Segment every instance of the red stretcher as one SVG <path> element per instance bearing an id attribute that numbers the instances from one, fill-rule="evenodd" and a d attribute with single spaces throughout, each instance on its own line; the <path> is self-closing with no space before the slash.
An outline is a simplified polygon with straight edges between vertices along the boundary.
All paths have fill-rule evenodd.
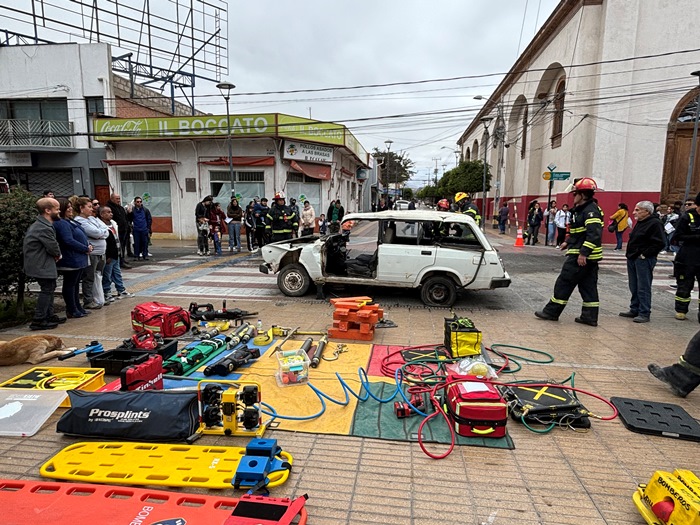
<path id="1" fill-rule="evenodd" d="M 294 499 L 286 498 L 275 498 L 257 495 L 246 495 L 236 498 L 185 493 L 91 484 L 82 484 L 0 479 L 0 508 L 6 509 L 2 521 L 3 525 L 34 525 L 38 523 L 50 523 L 54 525 L 74 525 L 78 523 L 103 523 L 113 525 L 235 525 L 306 525 L 308 516 L 304 506 L 307 499 L 306 495 Z"/>

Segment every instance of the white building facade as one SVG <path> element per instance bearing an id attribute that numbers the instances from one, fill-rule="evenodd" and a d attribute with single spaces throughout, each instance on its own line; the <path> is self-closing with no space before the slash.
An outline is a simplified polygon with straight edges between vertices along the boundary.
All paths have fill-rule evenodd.
<path id="1" fill-rule="evenodd" d="M 101 161 L 104 157 L 104 146 L 91 143 L 89 136 L 91 116 L 95 113 L 110 114 L 114 112 L 110 47 L 105 44 L 80 45 L 76 44 L 43 45 L 0 46 L 0 123 L 0 174 L 13 186 L 21 186 L 36 194 L 49 189 L 62 196 L 92 192 L 94 185 L 94 178 L 102 175 Z"/>
<path id="2" fill-rule="evenodd" d="M 491 190 L 487 195 L 486 217 L 491 217 L 496 199 L 502 198 L 525 207 L 533 198 L 546 203 L 550 183 L 542 177 L 550 171 L 571 173 L 571 178 L 593 177 L 603 190 L 597 196 L 606 216 L 611 215 L 622 201 L 632 208 L 638 200 L 667 203 L 684 198 L 694 119 L 697 113 L 698 79 L 690 73 L 700 69 L 700 51 L 692 13 L 697 11 L 697 3 L 691 0 L 629 2 L 617 0 L 564 0 L 558 6 L 465 131 L 458 142 L 463 158 L 484 159 L 484 150 L 493 175 Z M 560 204 L 571 201 L 563 192 L 568 181 L 552 181 L 552 197 Z M 694 197 L 700 189 L 700 163 L 696 159 L 690 186 L 690 195 Z M 482 119 L 491 117 L 487 130 Z"/>
<path id="3" fill-rule="evenodd" d="M 276 113 L 234 115 L 210 115 L 187 117 L 112 119 L 97 119 L 94 124 L 96 139 L 107 145 L 107 160 L 110 188 L 122 195 L 123 202 L 129 202 L 136 196 L 142 196 L 154 219 L 154 232 L 163 237 L 194 239 L 196 235 L 194 214 L 196 205 L 207 195 L 212 195 L 225 211 L 232 195 L 236 195 L 242 208 L 256 197 L 267 197 L 271 202 L 275 192 L 284 191 L 288 205 L 293 197 L 301 208 L 303 200 L 310 200 L 317 216 L 326 211 L 333 200 L 340 199 L 347 213 L 360 210 L 369 160 L 367 152 L 344 126 Z M 231 156 L 227 153 L 231 140 Z"/>

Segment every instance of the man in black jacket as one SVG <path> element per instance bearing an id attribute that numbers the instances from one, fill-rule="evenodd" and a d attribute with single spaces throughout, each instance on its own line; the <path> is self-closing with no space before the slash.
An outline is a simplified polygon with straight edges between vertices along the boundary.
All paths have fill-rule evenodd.
<path id="1" fill-rule="evenodd" d="M 628 241 L 626 252 L 629 288 L 632 295 L 629 311 L 619 313 L 621 317 L 632 318 L 635 323 L 645 323 L 650 321 L 653 272 L 659 254 L 665 246 L 665 236 L 663 224 L 654 212 L 654 205 L 649 201 L 640 201 L 634 208 L 633 215 L 637 221 Z"/>
<path id="2" fill-rule="evenodd" d="M 125 261 L 126 250 L 129 243 L 129 237 L 130 233 L 129 228 L 129 223 L 127 217 L 127 213 L 121 202 L 121 196 L 115 193 L 110 195 L 110 198 L 107 202 L 107 206 L 112 210 L 112 219 L 117 225 L 119 235 L 120 253 L 119 261 L 120 267 L 127 269 L 133 268 Z"/>
<path id="3" fill-rule="evenodd" d="M 675 301 L 676 320 L 685 320 L 690 307 L 690 296 L 696 280 L 700 281 L 700 213 L 697 208 L 700 204 L 700 192 L 695 198 L 695 206 L 686 206 L 686 212 L 679 218 L 673 240 L 681 245 L 674 261 L 674 271 L 677 281 L 677 287 Z M 698 311 L 698 320 L 700 323 L 700 311 Z"/>

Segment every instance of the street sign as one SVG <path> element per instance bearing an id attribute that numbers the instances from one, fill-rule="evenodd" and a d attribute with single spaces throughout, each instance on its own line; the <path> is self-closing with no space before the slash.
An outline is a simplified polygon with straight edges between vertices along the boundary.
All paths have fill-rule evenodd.
<path id="1" fill-rule="evenodd" d="M 570 178 L 571 174 L 571 172 L 551 172 L 551 180 L 566 180 Z"/>
<path id="2" fill-rule="evenodd" d="M 545 171 L 542 176 L 544 180 L 548 181 L 551 180 L 552 176 L 552 173 L 548 171 Z"/>

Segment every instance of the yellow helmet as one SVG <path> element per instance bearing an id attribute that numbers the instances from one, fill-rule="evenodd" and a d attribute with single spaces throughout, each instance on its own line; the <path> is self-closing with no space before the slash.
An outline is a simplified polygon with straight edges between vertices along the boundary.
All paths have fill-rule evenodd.
<path id="1" fill-rule="evenodd" d="M 467 198 L 468 198 L 468 194 L 464 192 L 457 192 L 455 196 L 455 202 L 459 202 L 464 199 Z"/>

